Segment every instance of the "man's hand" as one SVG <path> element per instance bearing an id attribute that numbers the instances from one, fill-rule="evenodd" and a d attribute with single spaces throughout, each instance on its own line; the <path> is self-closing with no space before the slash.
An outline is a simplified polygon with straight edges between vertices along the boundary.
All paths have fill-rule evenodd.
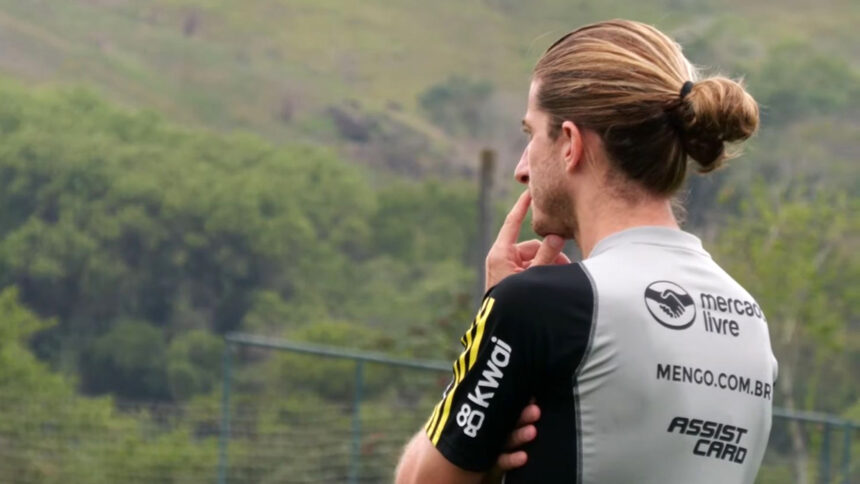
<path id="1" fill-rule="evenodd" d="M 518 448 L 535 439 L 537 431 L 534 425 L 540 418 L 540 409 L 533 401 L 523 409 L 514 430 L 509 435 L 506 444 L 507 453 L 503 453 L 498 457 L 495 467 L 482 476 L 480 474 L 468 472 L 458 468 L 449 462 L 434 448 L 425 434 L 419 431 L 406 447 L 395 472 L 395 483 L 406 484 L 430 482 L 475 483 L 486 484 L 500 484 L 505 472 L 523 466 L 527 461 L 526 453 Z M 434 481 L 429 480 L 428 474 L 433 476 Z"/>
<path id="2" fill-rule="evenodd" d="M 525 451 L 517 449 L 530 442 L 537 436 L 537 431 L 534 424 L 540 417 L 540 410 L 533 400 L 530 404 L 524 408 L 516 425 L 515 429 L 509 436 L 506 445 L 507 452 L 500 455 L 495 466 L 484 478 L 481 484 L 493 484 L 500 483 L 504 473 L 522 466 L 526 464 L 527 460 L 527 455 Z"/>
<path id="3" fill-rule="evenodd" d="M 561 252 L 565 242 L 560 236 L 552 234 L 546 236 L 543 241 L 535 239 L 519 243 L 517 242 L 522 224 L 526 216 L 531 200 L 530 194 L 527 189 L 519 198 L 507 216 L 503 225 L 497 237 L 486 258 L 486 290 L 494 286 L 507 276 L 523 271 L 532 266 L 551 264 L 565 264 L 570 263 L 569 258 Z"/>

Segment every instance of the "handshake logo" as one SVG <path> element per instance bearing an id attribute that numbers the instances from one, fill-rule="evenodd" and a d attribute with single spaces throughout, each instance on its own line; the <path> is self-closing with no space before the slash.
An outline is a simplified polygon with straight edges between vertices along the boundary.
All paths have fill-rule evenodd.
<path id="1" fill-rule="evenodd" d="M 647 309 L 657 322 L 668 328 L 678 330 L 685 329 L 693 324 L 696 314 L 694 301 L 687 291 L 675 283 L 667 281 L 657 281 L 652 283 L 646 288 L 644 296 Z"/>

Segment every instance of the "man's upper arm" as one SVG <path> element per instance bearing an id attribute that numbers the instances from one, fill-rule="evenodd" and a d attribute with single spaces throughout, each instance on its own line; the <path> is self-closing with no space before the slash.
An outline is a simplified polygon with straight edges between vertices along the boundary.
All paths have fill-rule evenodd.
<path id="1" fill-rule="evenodd" d="M 424 452 L 445 460 L 464 471 L 479 473 L 488 471 L 495 463 L 520 413 L 532 397 L 551 384 L 570 380 L 588 344 L 592 320 L 594 295 L 587 276 L 579 264 L 561 266 L 540 266 L 507 278 L 489 291 L 473 323 L 461 340 L 465 349 L 454 363 L 452 380 L 425 426 Z M 432 482 L 447 482 L 437 478 Z"/>
<path id="2" fill-rule="evenodd" d="M 464 471 L 485 472 L 493 466 L 516 422 L 517 417 L 534 393 L 534 385 L 541 373 L 540 358 L 543 353 L 533 332 L 533 322 L 529 320 L 529 287 L 515 281 L 504 281 L 488 293 L 476 318 L 461 340 L 464 349 L 453 365 L 453 378 L 424 428 L 429 443 L 443 457 Z"/>

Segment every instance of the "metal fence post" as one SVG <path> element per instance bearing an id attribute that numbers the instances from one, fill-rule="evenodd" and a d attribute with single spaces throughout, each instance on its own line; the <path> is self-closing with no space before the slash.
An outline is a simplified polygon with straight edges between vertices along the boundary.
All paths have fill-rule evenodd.
<path id="1" fill-rule="evenodd" d="M 493 183 L 495 174 L 496 158 L 496 152 L 490 149 L 481 150 L 480 159 L 478 213 L 478 245 L 476 261 L 476 268 L 477 276 L 475 294 L 475 305 L 480 307 L 485 289 L 485 259 L 492 244 L 493 207 L 492 200 Z"/>
<path id="2" fill-rule="evenodd" d="M 852 441 L 853 427 L 850 422 L 846 421 L 844 427 L 844 435 L 842 465 L 842 471 L 843 478 L 842 480 L 843 484 L 850 484 L 851 462 L 851 445 Z"/>
<path id="3" fill-rule="evenodd" d="M 830 466 L 831 462 L 830 455 L 831 425 L 827 420 L 824 424 L 823 441 L 821 451 L 821 461 L 819 467 L 819 482 L 822 484 L 830 484 Z"/>
<path id="4" fill-rule="evenodd" d="M 228 462 L 227 449 L 230 437 L 230 396 L 231 390 L 230 386 L 232 377 L 232 345 L 230 341 L 226 339 L 222 362 L 223 368 L 222 396 L 221 409 L 221 426 L 219 434 L 218 466 L 217 479 L 218 484 L 227 484 L 227 472 Z"/>
<path id="5" fill-rule="evenodd" d="M 356 484 L 358 481 L 358 477 L 360 465 L 361 423 L 360 419 L 363 384 L 363 370 L 364 362 L 357 359 L 355 370 L 355 385 L 353 407 L 352 436 L 351 456 L 349 478 L 349 484 Z"/>

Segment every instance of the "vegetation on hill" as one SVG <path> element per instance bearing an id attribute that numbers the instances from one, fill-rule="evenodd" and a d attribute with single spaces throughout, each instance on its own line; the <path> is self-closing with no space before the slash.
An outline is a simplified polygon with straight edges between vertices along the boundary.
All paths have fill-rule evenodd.
<path id="1" fill-rule="evenodd" d="M 239 9 L 230 1 L 60 2 L 0 0 L 0 70 L 27 81 L 74 82 L 88 87 L 34 88 L 3 79 L 0 89 L 0 410 L 23 417 L 0 422 L 0 443 L 14 438 L 22 452 L 0 452 L 0 481 L 88 482 L 128 482 L 125 471 L 170 483 L 188 476 L 212 476 L 223 334 L 235 330 L 421 358 L 450 359 L 473 310 L 476 192 L 464 163 L 481 144 L 493 145 L 510 161 L 523 143 L 516 133 L 530 66 L 552 37 L 586 21 L 618 15 L 624 2 L 542 2 L 540 8 L 506 0 L 475 2 L 344 2 L 249 0 Z M 691 223 L 717 259 L 749 289 L 767 313 L 781 373 L 775 404 L 860 418 L 858 279 L 858 141 L 860 137 L 860 66 L 851 42 L 860 4 L 837 0 L 838 14 L 797 2 L 756 3 L 656 0 L 625 6 L 624 15 L 654 21 L 677 35 L 693 60 L 742 74 L 763 108 L 763 128 L 742 157 L 713 178 L 692 178 L 687 198 Z M 254 436 L 233 447 L 236 459 L 255 481 L 274 480 L 303 463 L 251 445 L 297 429 L 300 410 L 319 418 L 330 439 L 346 426 L 345 411 L 326 421 L 322 413 L 351 397 L 352 367 L 334 362 L 310 365 L 299 357 L 241 353 L 236 389 L 242 409 L 257 409 L 239 428 Z M 367 373 L 368 416 L 414 413 L 432 401 L 438 384 L 374 368 Z M 155 402 L 186 413 L 128 412 L 129 401 Z M 791 452 L 802 457 L 818 444 L 795 431 Z M 393 450 L 404 436 L 392 431 L 377 439 Z M 383 475 L 388 461 L 375 460 L 369 464 Z M 147 110 L 116 107 L 108 98 Z M 512 184 L 502 184 L 502 196 L 513 196 Z M 798 474 L 808 462 L 797 458 Z"/>
<path id="2" fill-rule="evenodd" d="M 211 430 L 191 439 L 195 425 L 216 426 L 214 412 L 201 414 L 202 422 L 180 420 L 153 442 L 146 419 L 137 422 L 111 409 L 110 400 L 94 400 L 76 395 L 109 395 L 124 401 L 195 402 L 204 409 L 215 406 L 220 374 L 221 334 L 238 330 L 347 347 L 359 347 L 409 357 L 450 359 L 456 350 L 453 345 L 470 316 L 475 207 L 474 188 L 459 182 L 391 180 L 375 187 L 372 173 L 341 161 L 328 152 L 307 146 L 276 147 L 249 135 L 223 136 L 176 127 L 150 112 L 128 113 L 80 90 L 32 90 L 6 83 L 0 91 L 0 283 L 5 289 L 4 353 L 17 363 L 0 366 L 0 402 L 8 412 L 17 412 L 23 401 L 40 400 L 45 415 L 63 415 L 70 432 L 108 432 L 143 425 L 140 438 L 127 445 L 152 446 L 151 465 L 174 477 L 184 472 L 163 462 L 165 444 L 202 459 L 194 468 L 207 469 L 214 443 Z M 777 404 L 850 414 L 860 398 L 849 355 L 858 353 L 856 293 L 851 283 L 860 272 L 853 250 L 856 245 L 858 200 L 839 188 L 852 182 L 823 178 L 814 183 L 757 184 L 725 183 L 721 191 L 728 214 L 711 242 L 721 260 L 751 289 L 767 312 L 781 363 L 781 381 L 792 383 L 777 393 Z M 237 389 L 263 408 L 254 426 L 260 433 L 273 428 L 266 416 L 284 404 L 325 407 L 350 398 L 352 369 L 339 363 L 304 364 L 291 357 L 249 355 Z M 368 375 L 366 393 L 379 413 L 392 401 L 411 401 L 408 416 L 427 403 L 431 385 L 379 372 Z M 118 419 L 109 427 L 76 427 L 76 412 L 101 412 L 99 419 Z M 13 476 L 46 473 L 36 460 L 17 456 Z M 73 454 L 50 460 L 65 474 L 82 465 Z M 129 460 L 99 462 L 109 472 L 129 466 Z M 4 435 L 26 431 L 7 421 Z M 53 321 L 51 325 L 40 324 L 30 311 Z M 387 439 L 404 438 L 395 431 Z"/>
<path id="3" fill-rule="evenodd" d="M 504 166 L 511 167 L 520 148 L 519 125 L 531 66 L 553 39 L 579 25 L 616 16 L 653 22 L 681 40 L 694 62 L 749 79 L 753 94 L 787 106 L 767 103 L 780 113 L 796 109 L 794 99 L 831 106 L 843 100 L 857 101 L 856 89 L 846 90 L 860 64 L 854 44 L 854 26 L 860 15 L 860 6 L 852 0 L 834 0 L 823 7 L 812 2 L 771 0 L 754 2 L 701 0 L 600 1 L 540 0 L 526 3 L 507 0 L 457 1 L 389 1 L 242 0 L 241 5 L 229 0 L 156 0 L 145 2 L 0 0 L 0 71 L 33 82 L 83 82 L 128 105 L 155 109 L 174 119 L 223 130 L 250 130 L 278 143 L 297 140 L 333 146 L 348 158 L 414 175 L 458 173 L 472 168 L 476 144 L 489 144 L 501 151 Z M 459 108 L 423 109 L 422 102 L 453 78 L 491 87 L 491 95 L 464 113 L 467 117 L 479 112 L 482 123 L 478 140 L 467 120 L 432 114 Z"/>

